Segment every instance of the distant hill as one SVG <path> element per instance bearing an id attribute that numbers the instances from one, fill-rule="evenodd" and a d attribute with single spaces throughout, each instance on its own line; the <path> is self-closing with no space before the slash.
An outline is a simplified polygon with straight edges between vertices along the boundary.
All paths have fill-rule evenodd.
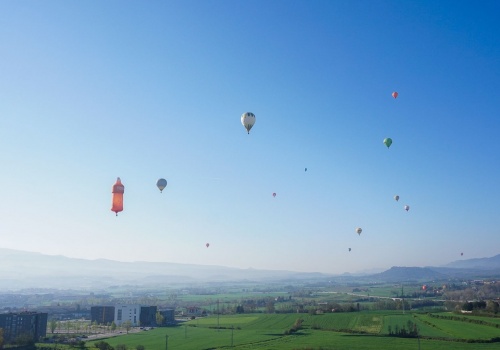
<path id="1" fill-rule="evenodd" d="M 202 283 L 251 282 L 284 282 L 317 283 L 321 285 L 328 283 L 343 283 L 377 281 L 392 282 L 427 281 L 455 278 L 475 279 L 480 278 L 500 278 L 500 255 L 491 258 L 463 260 L 454 262 L 442 267 L 394 267 L 382 273 L 357 275 L 353 274 L 335 275 L 330 274 L 297 272 L 281 270 L 240 269 L 221 266 L 184 264 L 161 262 L 122 262 L 103 259 L 93 260 L 79 259 L 6 249 L 0 248 L 0 291 L 11 291 L 29 288 L 78 289 L 97 290 L 115 286 L 162 287 L 166 285 L 189 285 Z"/>
<path id="2" fill-rule="evenodd" d="M 469 259 L 452 262 L 442 267 L 393 267 L 386 271 L 377 274 L 369 275 L 371 279 L 385 282 L 426 281 L 460 278 L 466 279 L 487 278 L 496 278 L 500 277 L 500 254 L 489 258 Z"/>
<path id="3" fill-rule="evenodd" d="M 489 258 L 479 258 L 462 260 L 458 260 L 443 266 L 450 268 L 459 268 L 464 269 L 462 268 L 473 269 L 500 269 L 500 254 Z"/>
<path id="4" fill-rule="evenodd" d="M 443 274 L 432 269 L 427 267 L 391 267 L 390 269 L 381 273 L 375 274 L 370 276 L 370 278 L 386 282 L 413 282 L 446 279 L 447 275 Z"/>
<path id="5" fill-rule="evenodd" d="M 54 256 L 0 248 L 0 290 L 15 290 L 25 288 L 57 288 L 61 289 L 70 288 L 74 289 L 83 288 L 90 289 L 105 288 L 118 285 L 128 285 L 149 286 L 171 284 L 187 284 L 207 282 L 250 281 L 272 281 L 315 280 L 327 278 L 327 274 L 272 270 L 242 269 L 210 265 L 181 264 L 162 262 L 122 262 L 103 259 L 91 260 L 70 258 L 63 256 Z"/>

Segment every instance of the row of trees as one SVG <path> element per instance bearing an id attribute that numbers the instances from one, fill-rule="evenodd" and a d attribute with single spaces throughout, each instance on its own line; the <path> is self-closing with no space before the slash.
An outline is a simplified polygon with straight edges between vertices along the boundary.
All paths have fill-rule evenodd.
<path id="1" fill-rule="evenodd" d="M 284 332 L 285 335 L 289 335 L 294 333 L 296 332 L 302 328 L 303 319 L 297 319 L 294 323 L 289 329 Z"/>
<path id="2" fill-rule="evenodd" d="M 64 330 L 65 333 L 74 333 L 78 334 L 82 333 L 87 334 L 93 334 L 109 332 L 114 332 L 118 328 L 123 329 L 129 332 L 132 326 L 131 322 L 128 320 L 122 323 L 121 326 L 117 326 L 114 321 L 105 325 L 99 325 L 96 321 L 92 322 L 84 321 L 58 321 L 54 319 L 51 319 L 48 324 L 51 333 L 54 334 L 57 329 L 59 333 L 63 333 L 60 331 Z"/>
<path id="3" fill-rule="evenodd" d="M 467 302 L 463 303 L 461 309 L 465 311 L 483 311 L 495 314 L 498 314 L 500 310 L 500 306 L 498 302 L 491 300 L 487 300 L 489 301 L 483 301 Z"/>
<path id="4" fill-rule="evenodd" d="M 500 282 L 490 283 L 485 283 L 481 285 L 465 285 L 461 286 L 461 289 L 456 288 L 456 289 L 447 288 L 442 297 L 448 300 L 460 301 L 475 300 L 486 300 L 493 299 L 497 298 L 500 294 Z"/>
<path id="5" fill-rule="evenodd" d="M 389 336 L 404 337 L 418 337 L 419 332 L 416 323 L 415 323 L 408 319 L 406 327 L 403 324 L 402 326 L 396 325 L 393 330 L 391 326 L 389 324 L 388 329 Z"/>

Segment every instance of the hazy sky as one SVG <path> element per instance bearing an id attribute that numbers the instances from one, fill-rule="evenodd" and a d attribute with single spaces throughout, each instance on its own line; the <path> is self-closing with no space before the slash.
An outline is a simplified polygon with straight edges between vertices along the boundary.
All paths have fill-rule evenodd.
<path id="1" fill-rule="evenodd" d="M 338 273 L 396 266 L 440 265 L 456 260 L 500 254 L 500 50 L 499 1 L 208 1 L 0 1 L 0 247 L 89 259 L 104 258 L 123 261 L 156 261 Z M 111 210 L 111 187 L 119 175 L 125 187 L 124 211 L 117 216 Z M 254 112 L 257 121 L 249 136 L 239 120 L 243 112 Z M 169 183 L 162 195 L 156 187 L 156 179 L 165 177 Z M 387 137 L 394 139 L 390 150 L 381 142 Z M 364 230 L 358 237 L 356 226 Z"/>

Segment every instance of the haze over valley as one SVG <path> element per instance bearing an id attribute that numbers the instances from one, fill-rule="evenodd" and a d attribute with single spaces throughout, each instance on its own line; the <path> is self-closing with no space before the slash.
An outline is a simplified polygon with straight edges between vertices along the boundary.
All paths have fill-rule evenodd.
<path id="1" fill-rule="evenodd" d="M 152 286 L 187 285 L 201 283 L 237 282 L 303 282 L 334 281 L 351 282 L 360 281 L 396 282 L 430 280 L 443 280 L 455 278 L 492 277 L 500 277 L 500 254 L 490 258 L 474 259 L 456 261 L 440 267 L 395 267 L 380 273 L 361 273 L 352 271 L 341 274 L 328 274 L 316 272 L 307 273 L 282 270 L 239 269 L 221 266 L 170 263 L 162 262 L 122 262 L 103 259 L 93 260 L 79 259 L 6 249 L 0 249 L 0 290 L 16 290 L 26 288 L 66 288 L 104 289 L 112 286 L 135 285 L 143 287 Z"/>

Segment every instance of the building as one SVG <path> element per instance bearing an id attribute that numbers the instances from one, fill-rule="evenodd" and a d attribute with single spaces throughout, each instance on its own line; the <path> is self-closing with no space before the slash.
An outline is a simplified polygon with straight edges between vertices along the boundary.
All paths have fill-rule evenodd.
<path id="1" fill-rule="evenodd" d="M 167 309 L 165 310 L 161 310 L 160 313 L 163 317 L 163 323 L 160 325 L 157 326 L 167 325 L 170 325 L 175 323 L 175 316 L 174 309 Z"/>
<path id="2" fill-rule="evenodd" d="M 140 326 L 146 327 L 150 327 L 158 325 L 157 324 L 156 320 L 157 306 L 141 306 L 140 311 Z"/>
<path id="3" fill-rule="evenodd" d="M 139 305 L 119 305 L 115 307 L 115 315 L 114 320 L 116 325 L 119 326 L 126 321 L 130 321 L 131 326 L 137 326 L 139 325 L 141 306 Z"/>
<path id="4" fill-rule="evenodd" d="M 113 306 L 92 306 L 91 309 L 91 322 L 95 322 L 99 324 L 105 325 L 110 324 L 114 321 L 115 313 L 115 307 Z"/>
<path id="5" fill-rule="evenodd" d="M 130 321 L 130 325 L 134 327 L 138 326 L 149 327 L 153 327 L 157 325 L 156 316 L 158 310 L 156 306 L 126 305 L 117 305 L 113 306 L 91 306 L 91 321 L 100 324 L 109 324 L 113 322 L 118 326 L 121 326 L 125 321 Z M 173 309 L 171 315 L 168 315 L 169 322 L 174 321 L 173 316 Z"/>
<path id="6" fill-rule="evenodd" d="M 186 310 L 185 315 L 188 316 L 199 316 L 201 315 L 203 310 L 199 307 L 195 306 L 189 306 L 191 307 L 187 307 Z"/>
<path id="7" fill-rule="evenodd" d="M 46 336 L 48 313 L 28 312 L 21 312 L 19 313 L 14 313 L 0 314 L 0 326 L 3 330 L 3 335 L 5 343 L 13 342 L 19 337 L 28 337 L 34 341 L 38 341 L 42 337 Z"/>

